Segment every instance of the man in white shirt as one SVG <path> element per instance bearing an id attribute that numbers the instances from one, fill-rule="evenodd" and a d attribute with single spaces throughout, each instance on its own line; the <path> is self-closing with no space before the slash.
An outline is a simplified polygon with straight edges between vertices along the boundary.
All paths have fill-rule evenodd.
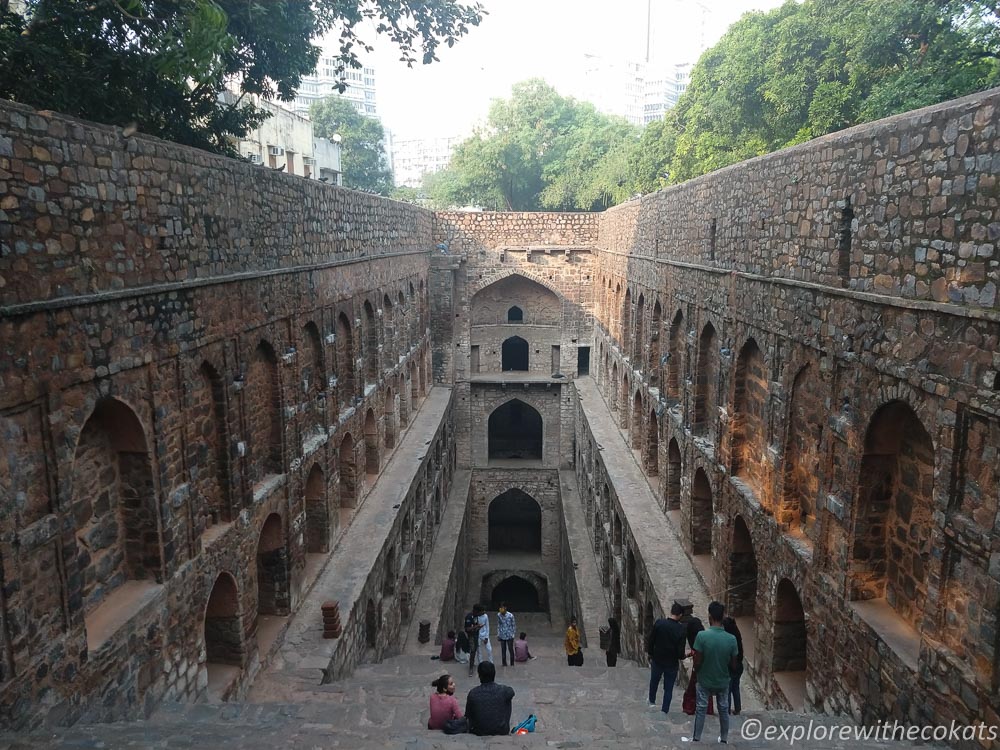
<path id="1" fill-rule="evenodd" d="M 478 621 L 480 625 L 479 636 L 479 658 L 480 662 L 486 661 L 493 662 L 492 645 L 490 639 L 490 626 L 488 616 L 481 606 Z"/>

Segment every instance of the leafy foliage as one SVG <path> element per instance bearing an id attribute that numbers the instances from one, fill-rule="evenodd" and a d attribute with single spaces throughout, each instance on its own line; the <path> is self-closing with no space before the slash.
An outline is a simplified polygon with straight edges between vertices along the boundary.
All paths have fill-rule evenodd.
<path id="1" fill-rule="evenodd" d="M 340 30 L 340 70 L 362 67 L 357 53 L 370 48 L 357 38 L 357 25 L 370 20 L 399 47 L 401 58 L 409 64 L 434 62 L 440 44 L 451 46 L 481 19 L 483 12 L 478 4 L 464 5 L 455 0 L 426 3 L 415 0 L 95 0 L 26 0 L 23 12 L 15 12 L 9 0 L 0 0 L 0 97 L 122 127 L 133 123 L 141 131 L 174 141 L 222 153 L 236 154 L 231 138 L 243 136 L 268 116 L 245 95 L 257 95 L 265 99 L 292 100 L 303 76 L 315 69 L 321 49 L 311 41 L 333 30 Z M 228 81 L 240 81 L 242 95 L 226 103 L 220 100 Z"/>
<path id="2" fill-rule="evenodd" d="M 734 24 L 716 46 L 706 52 L 692 71 L 690 85 L 657 134 L 646 129 L 630 177 L 643 191 L 661 182 L 677 182 L 840 129 L 965 95 L 1000 83 L 998 5 L 988 2 L 949 0 L 806 0 L 787 3 L 769 13 L 750 13 Z"/>
<path id="3" fill-rule="evenodd" d="M 364 190 L 388 196 L 393 188 L 393 182 L 383 147 L 384 129 L 378 120 L 359 113 L 349 99 L 334 95 L 314 103 L 310 110 L 315 136 L 331 139 L 338 134 L 341 138 L 341 163 L 344 185 L 351 188 Z"/>
<path id="4" fill-rule="evenodd" d="M 589 210 L 607 206 L 618 197 L 618 180 L 606 155 L 622 151 L 626 143 L 637 138 L 637 131 L 623 119 L 600 114 L 592 105 L 561 96 L 539 78 L 515 84 L 510 99 L 493 101 L 486 125 L 458 146 L 447 170 L 428 177 L 425 188 L 438 206 L 470 204 L 509 210 Z"/>

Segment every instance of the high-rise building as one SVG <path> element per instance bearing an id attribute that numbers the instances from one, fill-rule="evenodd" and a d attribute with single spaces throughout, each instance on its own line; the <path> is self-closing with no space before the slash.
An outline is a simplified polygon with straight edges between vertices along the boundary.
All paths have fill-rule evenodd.
<path id="1" fill-rule="evenodd" d="M 665 65 L 653 63 L 609 59 L 587 53 L 584 57 L 584 75 L 579 78 L 581 82 L 570 93 L 577 98 L 592 103 L 599 110 L 608 114 L 619 115 L 638 126 L 663 118 L 665 112 L 675 104 L 686 87 L 691 68 L 690 64 Z"/>
<path id="2" fill-rule="evenodd" d="M 347 86 L 346 90 L 339 95 L 350 100 L 359 113 L 372 117 L 378 118 L 376 91 L 376 75 L 374 67 L 366 66 L 360 69 L 350 69 L 342 72 L 339 58 L 323 52 L 315 72 L 303 78 L 292 107 L 298 113 L 307 115 L 313 102 L 338 93 L 336 88 L 342 77 Z"/>
<path id="3" fill-rule="evenodd" d="M 392 140 L 392 162 L 395 184 L 399 186 L 417 187 L 421 186 L 424 175 L 437 172 L 447 167 L 454 149 L 463 139 L 457 136 L 422 139 Z"/>

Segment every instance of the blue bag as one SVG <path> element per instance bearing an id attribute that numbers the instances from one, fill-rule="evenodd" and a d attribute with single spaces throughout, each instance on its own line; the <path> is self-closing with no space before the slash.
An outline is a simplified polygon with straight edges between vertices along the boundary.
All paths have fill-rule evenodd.
<path id="1" fill-rule="evenodd" d="M 516 734 L 521 729 L 525 729 L 529 732 L 535 732 L 537 719 L 534 714 L 530 714 L 527 719 L 526 719 L 520 723 L 511 730 L 511 734 Z"/>

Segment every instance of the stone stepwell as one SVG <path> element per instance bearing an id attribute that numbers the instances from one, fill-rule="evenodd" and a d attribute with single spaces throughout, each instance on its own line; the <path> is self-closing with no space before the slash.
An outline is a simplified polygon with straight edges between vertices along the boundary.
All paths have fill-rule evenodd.
<path id="1" fill-rule="evenodd" d="M 681 711 L 682 687 L 676 687 L 669 715 L 647 705 L 648 670 L 622 659 L 616 668 L 606 668 L 602 651 L 587 648 L 584 667 L 567 667 L 558 636 L 529 637 L 535 660 L 512 667 L 497 666 L 497 681 L 514 687 L 513 724 L 533 713 L 538 717 L 537 732 L 525 736 L 477 738 L 469 735 L 450 736 L 426 729 L 431 680 L 448 671 L 458 682 L 457 698 L 464 708 L 466 693 L 478 682 L 464 665 L 431 660 L 428 655 L 405 655 L 358 667 L 349 679 L 325 685 L 312 684 L 304 672 L 300 681 L 285 672 L 280 683 L 268 680 L 252 692 L 248 703 L 164 704 L 146 721 L 76 726 L 18 736 L 0 736 L 0 749 L 17 750 L 40 748 L 240 748 L 244 750 L 283 748 L 349 748 L 353 750 L 396 748 L 415 750 L 461 747 L 510 748 L 658 748 L 717 746 L 718 717 L 709 716 L 701 743 L 693 745 L 681 739 L 690 735 L 693 721 Z M 775 749 L 799 746 L 811 749 L 901 747 L 911 743 L 831 739 L 790 741 L 796 732 L 812 731 L 814 736 L 845 726 L 839 718 L 777 713 L 752 708 L 731 720 L 730 746 Z M 752 737 L 770 728 L 772 739 Z"/>

